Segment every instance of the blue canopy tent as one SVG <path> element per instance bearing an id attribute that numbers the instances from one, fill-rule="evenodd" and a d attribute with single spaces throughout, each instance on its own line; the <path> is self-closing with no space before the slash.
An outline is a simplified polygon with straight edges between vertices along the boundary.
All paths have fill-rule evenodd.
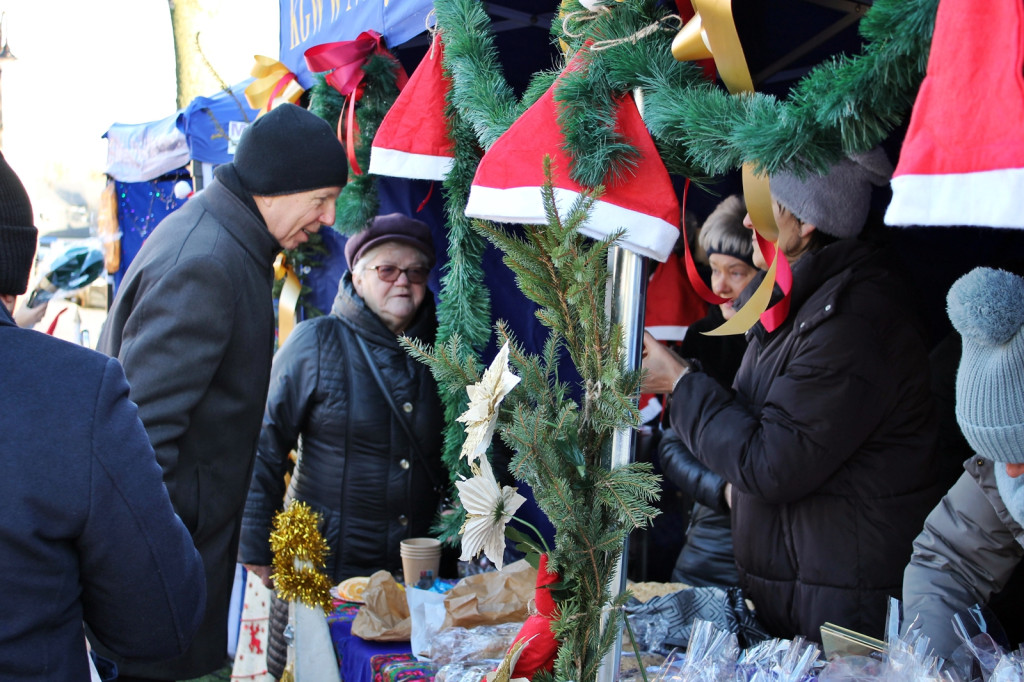
<path id="1" fill-rule="evenodd" d="M 120 283 L 129 265 L 151 230 L 167 215 L 179 207 L 185 199 L 174 196 L 174 185 L 180 180 L 189 178 L 188 165 L 190 158 L 185 136 L 175 126 L 176 114 L 161 120 L 138 124 L 113 124 L 102 136 L 108 140 L 108 156 L 105 171 L 113 183 L 117 206 L 116 212 L 120 243 L 120 257 L 117 271 L 112 273 L 115 289 Z"/>

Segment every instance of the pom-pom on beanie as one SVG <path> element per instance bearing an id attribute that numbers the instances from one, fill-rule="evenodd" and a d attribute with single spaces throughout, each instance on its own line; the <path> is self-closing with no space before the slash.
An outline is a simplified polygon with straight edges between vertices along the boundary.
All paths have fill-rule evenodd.
<path id="1" fill-rule="evenodd" d="M 232 163 L 244 188 L 253 195 L 268 196 L 291 194 L 328 187 L 344 187 L 347 182 L 347 160 L 345 151 L 330 124 L 302 107 L 288 103 L 278 106 L 249 125 L 242 133 Z"/>
<path id="2" fill-rule="evenodd" d="M 947 298 L 948 315 L 954 327 L 962 337 L 962 355 L 956 378 L 956 419 L 967 441 L 979 455 L 997 462 L 1024 463 L 1024 316 L 1024 279 L 1007 271 L 978 267 L 958 279 L 950 288 Z"/>
<path id="3" fill-rule="evenodd" d="M 881 186 L 888 184 L 893 171 L 892 165 L 885 153 L 879 146 L 869 151 L 856 154 L 842 159 L 833 165 L 825 175 L 814 174 L 801 178 L 791 172 L 781 172 L 770 177 L 770 189 L 772 196 L 802 222 L 811 224 L 823 232 L 837 238 L 856 238 L 863 228 L 870 208 L 872 185 Z"/>
<path id="4" fill-rule="evenodd" d="M 348 239 L 344 250 L 350 271 L 368 250 L 387 242 L 400 242 L 416 248 L 428 258 L 428 267 L 433 267 L 435 260 L 435 252 L 430 228 L 427 224 L 399 213 L 394 213 L 375 217 L 370 226 Z"/>
<path id="5" fill-rule="evenodd" d="M 35 252 L 38 232 L 33 223 L 33 212 L 28 195 L 21 181 L 0 153 L 0 294 L 9 295 L 22 295 L 26 290 Z"/>

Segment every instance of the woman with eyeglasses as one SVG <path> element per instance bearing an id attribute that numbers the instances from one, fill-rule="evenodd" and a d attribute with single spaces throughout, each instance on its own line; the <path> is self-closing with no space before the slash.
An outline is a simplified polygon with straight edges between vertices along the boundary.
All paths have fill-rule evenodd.
<path id="1" fill-rule="evenodd" d="M 350 270 L 342 277 L 331 314 L 299 323 L 274 358 L 269 393 L 241 533 L 239 561 L 273 588 L 269 537 L 274 515 L 291 499 L 303 501 L 322 517 L 320 529 L 329 547 L 326 571 L 335 583 L 350 577 L 368 576 L 381 569 L 396 573 L 402 568 L 398 542 L 404 538 L 429 535 L 446 477 L 441 464 L 443 413 L 435 382 L 427 367 L 411 358 L 397 340 L 404 335 L 432 345 L 436 329 L 435 304 L 426 283 L 436 258 L 428 225 L 398 213 L 376 217 L 369 228 L 347 240 L 345 251 Z M 286 604 L 273 601 L 267 667 L 280 678 L 286 658 L 284 642 L 278 636 L 286 620 Z M 293 449 L 298 455 L 286 494 L 285 479 Z"/>

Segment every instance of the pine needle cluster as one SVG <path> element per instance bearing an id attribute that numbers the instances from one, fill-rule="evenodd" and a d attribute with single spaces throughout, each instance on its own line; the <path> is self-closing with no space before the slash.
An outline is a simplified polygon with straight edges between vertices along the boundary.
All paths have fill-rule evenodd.
<path id="1" fill-rule="evenodd" d="M 496 324 L 499 343 L 510 342 L 510 361 L 522 381 L 504 401 L 497 433 L 514 453 L 509 469 L 515 478 L 530 485 L 540 507 L 555 527 L 555 547 L 549 554 L 549 566 L 560 573 L 563 582 L 554 594 L 560 613 L 553 629 L 561 643 L 553 676 L 560 680 L 593 680 L 621 625 L 620 606 L 626 595 L 613 596 L 609 588 L 629 531 L 646 526 L 657 513 L 658 479 L 648 463 L 631 463 L 610 470 L 610 448 L 614 431 L 638 427 L 639 416 L 634 399 L 639 389 L 640 372 L 625 369 L 621 329 L 609 322 L 604 306 L 608 278 L 607 255 L 613 241 L 590 241 L 578 232 L 593 206 L 594 195 L 583 195 L 562 217 L 556 208 L 549 164 L 545 166 L 547 181 L 543 193 L 548 224 L 527 226 L 513 234 L 485 221 L 474 221 L 473 227 L 501 250 L 523 293 L 538 305 L 537 316 L 550 332 L 541 354 L 527 354 L 504 323 Z M 407 342 L 410 353 L 427 363 L 444 391 L 465 394 L 465 387 L 479 380 L 483 368 L 457 335 L 432 348 Z M 579 386 L 562 381 L 559 368 L 569 361 L 582 380 Z"/>

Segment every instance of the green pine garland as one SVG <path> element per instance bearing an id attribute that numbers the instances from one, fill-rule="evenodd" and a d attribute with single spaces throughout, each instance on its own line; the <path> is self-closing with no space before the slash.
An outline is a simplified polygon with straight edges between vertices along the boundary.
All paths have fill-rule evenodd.
<path id="1" fill-rule="evenodd" d="M 925 71 L 938 0 L 877 0 L 859 24 L 865 47 L 858 56 L 837 58 L 813 69 L 784 100 L 761 94 L 732 95 L 705 81 L 693 64 L 680 64 L 671 57 L 670 46 L 677 26 L 666 19 L 668 11 L 651 0 L 611 3 L 610 10 L 589 21 L 567 21 L 571 35 L 563 36 L 573 53 L 587 40 L 611 40 L 629 37 L 645 26 L 660 22 L 664 28 L 634 43 L 627 42 L 588 55 L 589 68 L 583 73 L 566 75 L 555 94 L 561 108 L 559 121 L 566 134 L 566 151 L 573 161 L 572 178 L 585 186 L 609 184 L 629 168 L 634 151 L 609 130 L 611 98 L 639 87 L 645 92 L 645 118 L 670 172 L 700 180 L 725 173 L 749 162 L 760 172 L 773 173 L 785 168 L 799 172 L 823 170 L 845 153 L 866 150 L 882 141 L 907 116 Z M 487 39 L 468 36 L 481 22 L 469 20 L 471 3 L 482 14 L 479 4 L 461 0 L 438 0 L 434 3 L 446 41 L 478 46 L 477 54 L 464 54 L 453 64 L 453 99 L 460 107 L 472 108 L 478 141 L 486 150 L 505 129 L 510 105 L 501 95 L 490 110 L 489 85 L 495 80 L 493 46 Z M 564 10 L 582 13 L 578 0 L 565 0 Z"/>

